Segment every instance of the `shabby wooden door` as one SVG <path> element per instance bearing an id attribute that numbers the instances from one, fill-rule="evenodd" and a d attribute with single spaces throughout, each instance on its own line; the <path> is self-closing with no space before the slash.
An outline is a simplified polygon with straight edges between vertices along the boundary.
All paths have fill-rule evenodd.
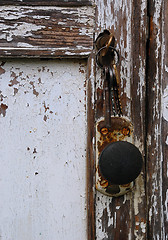
<path id="1" fill-rule="evenodd" d="M 167 186 L 167 114 L 168 93 L 167 80 L 167 15 L 168 3 L 163 0 L 146 0 L 130 1 L 126 0 L 64 1 L 55 0 L 51 1 L 3 0 L 0 3 L 0 19 L 1 93 L 1 142 L 1 198 L 0 203 L 2 211 L 0 218 L 0 234 L 2 240 L 41 239 L 49 240 L 62 239 L 114 240 L 153 239 L 168 239 L 167 214 L 168 205 Z M 111 198 L 103 195 L 95 190 L 95 123 L 104 113 L 103 81 L 101 69 L 96 65 L 95 58 L 94 40 L 105 28 L 114 34 L 120 55 L 120 63 L 118 67 L 120 82 L 120 93 L 124 116 L 130 119 L 134 126 L 134 143 L 142 152 L 144 159 L 143 171 L 136 181 L 134 191 L 118 198 Z"/>

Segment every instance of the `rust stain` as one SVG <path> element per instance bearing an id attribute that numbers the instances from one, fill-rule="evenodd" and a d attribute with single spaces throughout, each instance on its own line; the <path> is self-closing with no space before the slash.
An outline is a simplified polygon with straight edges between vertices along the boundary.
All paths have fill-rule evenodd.
<path id="1" fill-rule="evenodd" d="M 79 64 L 79 72 L 83 74 L 85 73 L 86 65 L 86 63 L 84 62 L 79 62 L 80 66 Z"/>
<path id="2" fill-rule="evenodd" d="M 120 186 L 124 187 L 129 187 L 130 185 L 130 183 L 126 184 Z"/>
<path id="3" fill-rule="evenodd" d="M 150 16 L 149 20 L 150 22 L 149 36 L 149 39 L 150 41 L 153 40 L 153 33 L 154 29 L 153 16 Z"/>
<path id="4" fill-rule="evenodd" d="M 98 132 L 100 132 L 101 133 L 100 140 L 98 140 L 97 145 L 98 143 L 98 148 L 99 154 L 101 153 L 105 146 L 107 146 L 109 143 L 117 141 L 124 141 L 124 140 L 126 136 L 131 137 L 131 136 L 133 133 L 133 128 L 131 123 L 122 118 L 117 117 L 113 118 L 112 116 L 111 121 L 111 127 L 107 128 L 106 127 L 105 123 L 103 120 L 98 124 L 97 128 Z"/>
<path id="5" fill-rule="evenodd" d="M 37 97 L 39 94 L 35 89 L 34 87 L 33 89 L 33 94 Z"/>
<path id="6" fill-rule="evenodd" d="M 33 93 L 36 97 L 40 94 L 36 91 L 34 84 L 34 82 L 30 81 L 31 86 L 32 85 L 33 89 Z"/>
<path id="7" fill-rule="evenodd" d="M 135 217 L 135 221 L 138 222 L 139 222 L 139 216 L 136 215 Z"/>
<path id="8" fill-rule="evenodd" d="M 108 181 L 104 179 L 104 180 L 101 181 L 100 184 L 103 188 L 107 188 L 108 184 Z"/>
<path id="9" fill-rule="evenodd" d="M 47 121 L 47 116 L 45 114 L 43 120 L 46 121 Z"/>
<path id="10" fill-rule="evenodd" d="M 104 136 L 108 134 L 109 130 L 108 132 L 108 128 L 102 128 L 100 131 L 103 136 L 104 134 Z"/>
<path id="11" fill-rule="evenodd" d="M 17 88 L 14 88 L 14 96 L 17 94 L 18 90 Z"/>
<path id="12" fill-rule="evenodd" d="M 2 102 L 4 98 L 6 98 L 8 97 L 3 95 L 1 89 L 0 91 L 0 101 Z"/>
<path id="13" fill-rule="evenodd" d="M 43 103 L 45 110 L 45 114 L 47 111 L 48 109 L 49 111 L 49 107 L 45 105 L 47 104 L 44 102 Z"/>
<path id="14" fill-rule="evenodd" d="M 125 136 L 129 136 L 130 135 L 130 131 L 129 127 L 124 127 L 122 130 L 123 135 Z"/>
<path id="15" fill-rule="evenodd" d="M 97 122 L 97 132 L 96 136 L 97 140 L 96 139 L 97 153 L 97 159 L 99 159 L 101 153 L 105 147 L 109 144 L 113 142 L 120 141 L 130 141 L 130 143 L 133 136 L 133 126 L 131 122 L 125 118 L 123 117 L 111 117 L 111 127 L 106 128 L 106 122 L 105 120 L 101 120 Z M 119 196 L 129 191 L 133 188 L 133 183 L 131 183 L 123 185 L 115 185 L 105 179 L 101 173 L 98 162 L 97 164 L 96 169 L 96 189 L 104 193 L 115 196 Z"/>
<path id="16" fill-rule="evenodd" d="M 10 81 L 9 87 L 11 87 L 18 84 L 20 82 L 17 81 L 17 77 L 15 73 L 13 72 L 12 71 L 11 77 L 13 77 L 13 80 Z"/>
<path id="17" fill-rule="evenodd" d="M 4 74 L 5 72 L 5 71 L 1 66 L 0 68 L 0 75 Z"/>
<path id="18" fill-rule="evenodd" d="M 6 62 L 2 61 L 0 65 L 0 75 L 1 75 L 5 73 L 5 70 L 1 67 L 4 66 Z"/>
<path id="19" fill-rule="evenodd" d="M 6 111 L 8 108 L 8 106 L 2 103 L 1 102 L 0 109 L 0 114 L 4 115 L 2 116 L 5 117 L 6 115 Z"/>

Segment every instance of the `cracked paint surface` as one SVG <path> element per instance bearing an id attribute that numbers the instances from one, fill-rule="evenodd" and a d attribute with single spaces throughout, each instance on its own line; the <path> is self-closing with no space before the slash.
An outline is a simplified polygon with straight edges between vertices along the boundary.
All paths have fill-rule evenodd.
<path id="1" fill-rule="evenodd" d="M 21 57 L 29 56 L 37 57 L 38 56 L 53 57 L 81 56 L 87 56 L 92 51 L 93 41 L 94 19 L 94 8 L 90 6 L 76 7 L 67 7 L 41 6 L 36 7 L 28 6 L 13 6 L 0 6 L 0 39 L 1 43 L 0 56 L 23 56 Z"/>
<path id="2" fill-rule="evenodd" d="M 86 239 L 86 138 L 86 62 L 83 60 L 80 62 L 76 60 L 53 60 L 49 61 L 31 60 L 7 60 L 3 67 L 3 74 L 0 75 L 0 82 L 1 90 L 0 94 L 1 106 L 8 106 L 5 115 L 1 110 L 0 121 L 0 126 L 3 130 L 1 134 L 0 155 L 1 172 L 0 179 L 0 206 L 1 210 L 0 219 L 0 233 L 2 240 L 9 240 L 13 239 L 22 240 L 37 240 L 41 239 L 50 240 L 60 239 L 64 240 L 71 239 Z"/>

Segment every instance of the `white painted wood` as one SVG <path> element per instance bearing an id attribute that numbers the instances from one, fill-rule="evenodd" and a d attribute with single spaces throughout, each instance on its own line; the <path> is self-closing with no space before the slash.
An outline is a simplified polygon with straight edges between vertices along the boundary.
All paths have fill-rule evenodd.
<path id="1" fill-rule="evenodd" d="M 61 57 L 68 57 L 72 56 L 77 57 L 87 57 L 91 53 L 93 46 L 94 17 L 94 8 L 90 6 L 77 7 L 73 7 L 39 6 L 36 7 L 32 6 L 13 6 L 0 6 L 0 56 L 17 57 L 54 57 L 58 58 Z"/>
<path id="2" fill-rule="evenodd" d="M 86 240 L 86 234 L 86 135 L 85 84 L 86 66 L 85 61 L 61 60 L 48 61 L 32 60 L 19 60 L 8 60 L 1 68 L 0 82 L 1 98 L 1 103 L 8 107 L 5 113 L 0 115 L 0 127 L 1 131 L 0 144 L 0 212 L 0 240 Z"/>

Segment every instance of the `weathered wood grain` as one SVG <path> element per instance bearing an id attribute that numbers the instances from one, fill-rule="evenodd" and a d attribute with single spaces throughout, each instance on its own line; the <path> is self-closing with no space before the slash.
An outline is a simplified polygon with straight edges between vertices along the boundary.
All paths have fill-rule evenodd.
<path id="1" fill-rule="evenodd" d="M 148 115 L 148 124 L 147 131 L 148 129 L 147 150 L 147 185 L 148 207 L 148 239 L 161 239 L 166 240 L 168 231 L 168 157 L 168 135 L 167 137 L 168 129 L 168 48 L 167 50 L 168 42 L 168 1 L 155 1 L 149 0 L 149 7 L 150 29 L 148 60 L 147 83 L 148 109 L 147 107 Z"/>
<path id="2" fill-rule="evenodd" d="M 144 156 L 145 150 L 145 136 L 146 132 L 145 127 L 145 78 L 146 56 L 146 40 L 147 34 L 146 30 L 147 26 L 147 6 L 146 1 L 141 0 L 137 1 L 118 0 L 108 1 L 97 1 L 96 2 L 97 7 L 96 12 L 96 36 L 105 29 L 110 30 L 115 36 L 117 44 L 116 48 L 119 50 L 121 58 L 120 64 L 118 68 L 120 78 L 121 92 L 121 101 L 123 108 L 124 116 L 126 116 L 134 123 L 135 145 L 139 148 Z M 146 207 L 145 184 L 144 170 L 142 173 L 138 178 L 133 192 L 119 198 L 111 198 L 104 196 L 96 191 L 96 240 L 117 240 L 121 240 L 146 239 Z M 104 107 L 103 103 L 104 99 L 103 90 L 103 82 L 100 69 L 96 69 L 96 119 L 97 119 L 104 115 Z"/>
<path id="3" fill-rule="evenodd" d="M 87 207 L 88 213 L 87 215 L 88 219 L 88 223 L 87 236 L 88 236 L 87 240 L 94 240 L 96 236 L 95 229 L 95 220 L 96 222 L 95 215 L 95 187 L 94 189 L 95 183 L 95 165 L 94 150 L 95 152 L 93 141 L 94 143 L 95 135 L 95 101 L 94 97 L 95 89 L 95 59 L 93 54 L 91 54 L 88 60 L 87 84 Z"/>
<path id="4" fill-rule="evenodd" d="M 32 6 L 30 5 L 37 6 L 87 6 L 92 5 L 92 1 L 90 0 L 50 0 L 28 0 L 1 0 L 0 3 L 0 5 L 25 5 Z"/>
<path id="5" fill-rule="evenodd" d="M 6 56 L 13 57 L 66 57 L 70 56 L 77 57 L 85 57 L 89 55 L 92 49 L 93 43 L 93 30 L 94 18 L 93 13 L 94 11 L 92 7 L 71 7 L 67 8 L 55 7 L 24 7 L 0 6 L 0 57 Z"/>

